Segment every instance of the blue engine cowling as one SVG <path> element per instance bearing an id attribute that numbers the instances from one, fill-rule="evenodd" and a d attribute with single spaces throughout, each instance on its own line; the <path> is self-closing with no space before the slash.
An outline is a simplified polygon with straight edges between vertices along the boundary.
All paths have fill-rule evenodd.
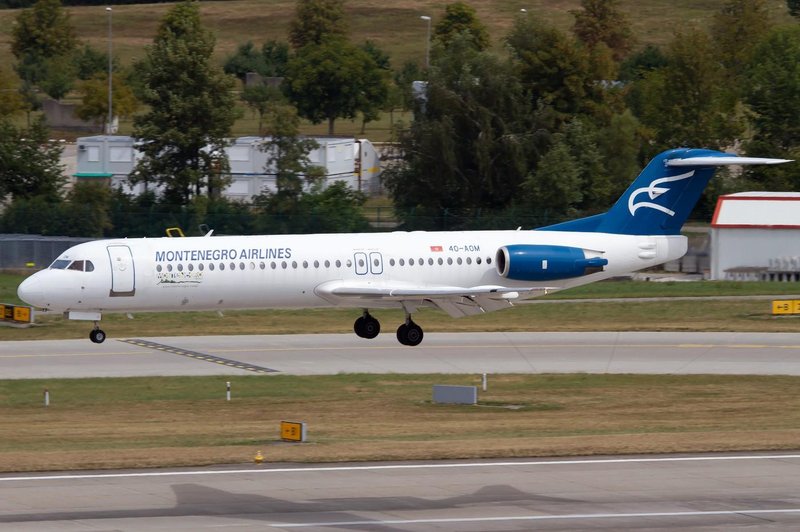
<path id="1" fill-rule="evenodd" d="M 604 266 L 608 264 L 608 260 L 600 257 L 587 258 L 584 249 L 564 246 L 546 245 L 508 245 L 498 249 L 496 256 L 496 265 L 498 273 L 505 278 L 522 281 L 548 281 L 578 277 L 602 271 Z"/>

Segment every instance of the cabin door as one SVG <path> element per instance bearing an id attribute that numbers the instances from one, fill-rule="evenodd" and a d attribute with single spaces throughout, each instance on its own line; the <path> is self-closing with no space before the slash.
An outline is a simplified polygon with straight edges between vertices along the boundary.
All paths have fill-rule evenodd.
<path id="1" fill-rule="evenodd" d="M 126 245 L 108 245 L 107 249 L 111 265 L 112 279 L 110 294 L 111 297 L 127 297 L 135 295 L 135 270 L 131 249 Z"/>

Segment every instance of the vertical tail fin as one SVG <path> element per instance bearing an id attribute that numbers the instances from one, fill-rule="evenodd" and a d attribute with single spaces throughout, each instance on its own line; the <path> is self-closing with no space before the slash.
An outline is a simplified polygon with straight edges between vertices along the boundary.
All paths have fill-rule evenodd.
<path id="1" fill-rule="evenodd" d="M 672 149 L 664 152 L 653 158 L 650 162 L 609 211 L 604 214 L 554 225 L 542 229 L 558 231 L 581 231 L 643 235 L 663 235 L 678 234 L 712 176 L 717 166 L 733 165 L 776 164 L 787 162 L 789 160 L 742 157 L 713 150 L 697 149 Z"/>

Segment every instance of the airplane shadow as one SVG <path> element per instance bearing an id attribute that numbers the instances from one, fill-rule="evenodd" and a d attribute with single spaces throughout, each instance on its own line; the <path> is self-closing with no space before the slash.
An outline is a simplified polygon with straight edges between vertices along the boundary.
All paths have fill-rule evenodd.
<path id="1" fill-rule="evenodd" d="M 171 508 L 157 508 L 43 512 L 0 515 L 0 524 L 84 520 L 123 519 L 202 516 L 230 517 L 291 524 L 298 524 L 311 521 L 324 522 L 368 521 L 354 512 L 390 512 L 406 510 L 444 510 L 467 507 L 473 505 L 497 505 L 511 503 L 521 503 L 534 504 L 538 502 L 556 503 L 579 502 L 572 499 L 556 498 L 530 494 L 507 485 L 496 485 L 486 486 L 470 494 L 438 499 L 415 497 L 349 497 L 317 499 L 299 502 L 249 493 L 234 493 L 198 484 L 172 484 L 177 504 Z M 376 525 L 362 525 L 370 530 L 387 531 L 398 530 L 389 526 Z M 352 525 L 341 527 L 352 530 L 360 527 Z M 325 526 L 330 530 L 338 527 Z"/>

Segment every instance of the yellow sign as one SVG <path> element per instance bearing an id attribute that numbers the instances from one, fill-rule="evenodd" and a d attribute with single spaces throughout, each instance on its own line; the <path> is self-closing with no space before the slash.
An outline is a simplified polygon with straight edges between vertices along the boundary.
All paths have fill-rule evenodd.
<path id="1" fill-rule="evenodd" d="M 800 314 L 800 300 L 773 300 L 772 303 L 772 315 L 783 315 Z"/>
<path id="2" fill-rule="evenodd" d="M 0 305 L 0 321 L 5 321 L 21 323 L 31 323 L 32 313 L 31 308 L 26 306 L 4 305 Z"/>
<path id="3" fill-rule="evenodd" d="M 295 422 L 281 421 L 281 439 L 285 441 L 301 442 L 305 441 L 306 434 L 305 423 L 299 422 Z"/>

